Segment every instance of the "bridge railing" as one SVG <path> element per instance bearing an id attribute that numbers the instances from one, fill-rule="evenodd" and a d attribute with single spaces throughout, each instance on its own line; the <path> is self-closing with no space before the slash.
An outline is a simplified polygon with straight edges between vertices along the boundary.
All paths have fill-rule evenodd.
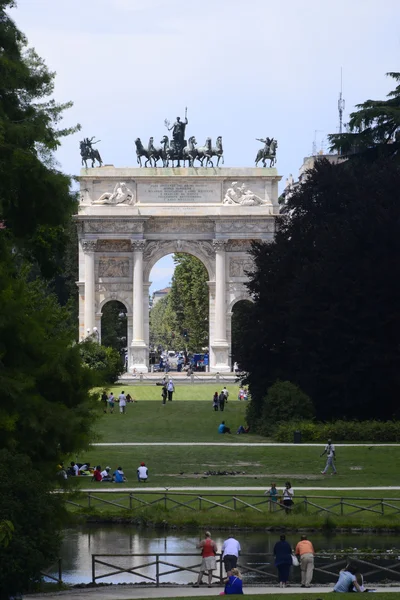
<path id="1" fill-rule="evenodd" d="M 147 506 L 160 505 L 171 511 L 181 507 L 190 511 L 210 511 L 217 508 L 227 511 L 248 510 L 260 513 L 282 511 L 308 514 L 312 515 L 325 513 L 340 516 L 348 516 L 367 511 L 377 515 L 388 516 L 400 514 L 400 498 L 385 498 L 350 496 L 296 495 L 293 506 L 287 508 L 280 502 L 272 502 L 270 498 L 262 494 L 238 493 L 239 494 L 212 492 L 193 493 L 187 492 L 172 492 L 132 491 L 99 489 L 91 491 L 87 490 L 78 492 L 68 498 L 66 502 L 80 508 L 91 508 L 101 505 L 109 505 L 124 510 L 132 510 L 140 506 Z"/>
<path id="2" fill-rule="evenodd" d="M 146 554 L 136 553 L 134 554 L 92 554 L 92 582 L 94 583 L 123 574 L 127 576 L 126 581 L 151 584 L 156 587 L 165 584 L 172 584 L 177 582 L 171 581 L 171 575 L 179 574 L 180 584 L 196 583 L 202 560 L 197 553 L 152 553 Z M 323 585 L 331 584 L 337 581 L 339 572 L 350 560 L 356 564 L 366 583 L 381 584 L 400 582 L 400 561 L 398 556 L 385 553 L 349 553 L 339 552 L 316 554 L 315 561 L 313 583 Z M 238 567 L 242 574 L 245 586 L 270 585 L 277 584 L 278 576 L 273 554 L 257 553 L 241 554 L 238 563 Z M 221 585 L 225 576 L 225 572 L 221 555 L 217 554 L 217 569 L 213 574 L 213 583 Z M 292 567 L 290 581 L 294 583 L 300 583 L 300 568 Z"/>

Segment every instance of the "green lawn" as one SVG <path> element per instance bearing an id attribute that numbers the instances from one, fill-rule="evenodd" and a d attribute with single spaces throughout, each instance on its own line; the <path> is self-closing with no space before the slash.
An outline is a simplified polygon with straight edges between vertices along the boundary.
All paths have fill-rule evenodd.
<path id="1" fill-rule="evenodd" d="M 216 391 L 219 393 L 225 385 L 224 382 L 210 384 L 206 383 L 202 384 L 192 384 L 175 380 L 172 374 L 175 387 L 173 401 L 208 401 L 211 407 L 213 395 Z M 138 384 L 132 385 L 115 385 L 110 387 L 109 391 L 114 393 L 117 398 L 123 389 L 126 393 L 130 393 L 134 398 L 141 401 L 146 400 L 157 401 L 161 401 L 161 386 L 157 386 L 155 381 L 153 385 L 149 384 L 143 385 Z M 240 386 L 234 384 L 226 384 L 229 392 L 229 400 L 237 400 L 238 393 Z"/>
<path id="2" fill-rule="evenodd" d="M 127 415 L 120 415 L 118 403 L 115 404 L 114 413 L 102 416 L 97 426 L 99 442 L 217 442 L 227 441 L 238 443 L 242 441 L 251 442 L 265 442 L 266 438 L 254 435 L 235 435 L 240 424 L 245 424 L 245 412 L 247 403 L 236 400 L 229 401 L 225 408 L 224 412 L 215 412 L 212 407 L 212 402 L 205 392 L 204 398 L 208 402 L 202 401 L 183 402 L 174 400 L 162 405 L 160 388 L 151 388 L 145 387 L 145 391 L 149 394 L 157 394 L 157 402 L 143 400 L 139 394 L 134 396 L 138 401 L 132 404 L 127 404 Z M 226 424 L 231 428 L 233 435 L 219 435 L 217 430 L 221 420 L 225 420 Z M 207 386 L 196 386 L 201 389 Z M 200 394 L 198 388 L 195 393 Z"/>

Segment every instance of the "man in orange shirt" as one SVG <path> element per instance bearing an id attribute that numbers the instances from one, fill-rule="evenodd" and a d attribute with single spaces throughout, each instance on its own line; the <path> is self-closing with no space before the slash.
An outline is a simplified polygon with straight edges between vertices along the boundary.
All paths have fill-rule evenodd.
<path id="1" fill-rule="evenodd" d="M 313 574 L 314 564 L 314 549 L 312 543 L 308 540 L 306 535 L 302 535 L 300 540 L 296 546 L 295 553 L 299 556 L 301 572 L 301 587 L 310 588 Z"/>

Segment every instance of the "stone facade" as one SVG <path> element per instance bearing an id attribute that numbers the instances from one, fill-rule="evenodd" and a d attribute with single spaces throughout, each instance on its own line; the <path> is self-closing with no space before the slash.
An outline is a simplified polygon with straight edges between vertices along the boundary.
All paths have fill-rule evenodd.
<path id="1" fill-rule="evenodd" d="M 76 220 L 79 238 L 79 258 L 80 338 L 86 337 L 96 326 L 100 333 L 102 308 L 109 300 L 118 300 L 126 306 L 128 322 L 129 371 L 146 371 L 148 366 L 149 322 L 149 280 L 151 269 L 160 258 L 173 252 L 186 252 L 200 258 L 209 274 L 210 324 L 210 370 L 222 372 L 230 370 L 231 314 L 235 302 L 248 298 L 246 286 L 247 273 L 252 270 L 252 261 L 248 252 L 253 240 L 270 241 L 274 234 L 276 217 L 279 213 L 278 198 L 278 182 L 280 178 L 275 169 L 175 168 L 120 169 L 108 167 L 81 170 L 81 200 Z M 130 191 L 132 203 L 100 204 L 99 199 L 110 196 L 118 188 Z M 234 198 L 244 198 L 243 205 Z"/>

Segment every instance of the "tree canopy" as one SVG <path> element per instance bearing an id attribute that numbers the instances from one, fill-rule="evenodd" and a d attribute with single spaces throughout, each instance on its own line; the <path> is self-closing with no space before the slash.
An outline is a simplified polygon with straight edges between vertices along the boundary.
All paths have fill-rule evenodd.
<path id="1" fill-rule="evenodd" d="M 397 399 L 400 389 L 400 327 L 399 238 L 400 207 L 398 196 L 400 169 L 395 160 L 381 160 L 376 162 L 348 161 L 335 166 L 319 160 L 306 183 L 300 186 L 289 201 L 288 215 L 281 217 L 275 239 L 271 244 L 255 243 L 252 250 L 256 268 L 248 286 L 255 301 L 246 314 L 242 327 L 239 364 L 247 371 L 253 403 L 252 413 L 255 421 L 262 413 L 264 399 L 267 389 L 278 379 L 290 381 L 299 386 L 313 400 L 318 418 L 390 418 L 398 413 Z"/>
<path id="2" fill-rule="evenodd" d="M 340 134 L 332 134 L 328 136 L 332 149 L 343 155 L 350 156 L 368 155 L 374 159 L 378 156 L 396 156 L 400 159 L 400 73 L 392 72 L 386 74 L 397 82 L 395 89 L 388 94 L 387 100 L 368 100 L 356 106 L 357 110 L 351 113 L 348 125 L 348 132 Z"/>

